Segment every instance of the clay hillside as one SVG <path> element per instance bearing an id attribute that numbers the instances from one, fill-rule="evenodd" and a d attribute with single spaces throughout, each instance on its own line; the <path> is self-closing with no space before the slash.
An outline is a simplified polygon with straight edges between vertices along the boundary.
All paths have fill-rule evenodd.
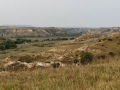
<path id="1" fill-rule="evenodd" d="M 55 36 L 64 35 L 68 34 L 67 31 L 64 30 L 60 28 L 44 28 L 30 27 L 0 27 L 0 36 Z"/>

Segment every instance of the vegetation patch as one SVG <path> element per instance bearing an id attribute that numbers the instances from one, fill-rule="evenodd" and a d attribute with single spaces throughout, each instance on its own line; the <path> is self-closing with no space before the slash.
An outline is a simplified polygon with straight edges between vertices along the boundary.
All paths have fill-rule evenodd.
<path id="1" fill-rule="evenodd" d="M 28 55 L 24 56 L 19 57 L 18 61 L 30 63 L 31 62 L 35 59 L 34 58 Z"/>
<path id="2" fill-rule="evenodd" d="M 1 50 L 12 49 L 16 48 L 17 46 L 15 42 L 11 40 L 5 40 L 4 42 L 0 43 L 0 48 Z"/>
<path id="3" fill-rule="evenodd" d="M 81 59 L 81 63 L 83 64 L 87 64 L 92 62 L 93 58 L 93 57 L 92 53 L 88 52 L 86 52 L 82 51 L 80 55 Z"/>
<path id="4" fill-rule="evenodd" d="M 58 68 L 60 65 L 60 63 L 53 63 L 52 66 L 54 68 Z"/>
<path id="5" fill-rule="evenodd" d="M 17 44 L 21 44 L 31 42 L 30 38 L 28 41 L 28 39 L 18 38 L 17 38 L 15 42 Z"/>
<path id="6" fill-rule="evenodd" d="M 110 38 L 108 38 L 108 41 L 112 41 L 112 39 Z"/>
<path id="7" fill-rule="evenodd" d="M 116 55 L 112 52 L 109 52 L 109 55 L 113 57 Z"/>

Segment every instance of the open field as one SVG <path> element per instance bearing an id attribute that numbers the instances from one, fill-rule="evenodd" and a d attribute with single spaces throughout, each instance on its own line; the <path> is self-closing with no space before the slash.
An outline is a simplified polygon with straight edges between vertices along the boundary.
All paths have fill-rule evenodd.
<path id="1" fill-rule="evenodd" d="M 35 55 L 39 54 L 43 52 L 45 52 L 57 46 L 60 46 L 61 45 L 60 42 L 62 42 L 65 40 L 56 40 L 58 38 L 69 38 L 67 39 L 73 38 L 69 36 L 67 37 L 60 37 L 54 36 L 56 37 L 32 37 L 34 38 L 30 37 L 25 37 L 25 39 L 30 40 L 32 41 L 25 44 L 23 43 L 24 44 L 19 44 L 18 43 L 17 48 L 13 49 L 11 49 L 0 51 L 0 59 L 4 59 L 9 56 L 14 56 L 29 55 Z M 16 40 L 16 38 L 11 38 L 11 40 Z M 49 39 L 49 41 L 46 41 L 46 39 Z M 1 43 L 3 41 L 2 39 Z M 51 40 L 54 39 L 55 39 L 55 40 Z M 59 44 L 56 43 L 58 43 L 59 41 Z M 35 41 L 36 40 L 38 41 Z"/>

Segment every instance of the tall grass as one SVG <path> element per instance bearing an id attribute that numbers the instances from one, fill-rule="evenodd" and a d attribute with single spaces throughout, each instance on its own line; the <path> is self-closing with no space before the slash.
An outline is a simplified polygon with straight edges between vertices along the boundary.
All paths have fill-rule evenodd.
<path id="1" fill-rule="evenodd" d="M 81 66 L 83 65 L 77 66 L 70 66 L 53 69 L 54 68 L 47 68 L 30 71 L 26 71 L 10 72 L 1 72 L 0 75 L 0 90 L 120 90 L 120 61 L 118 60 L 112 60 L 106 63 L 107 62 L 104 62 L 95 64 L 95 63 L 88 65 Z"/>

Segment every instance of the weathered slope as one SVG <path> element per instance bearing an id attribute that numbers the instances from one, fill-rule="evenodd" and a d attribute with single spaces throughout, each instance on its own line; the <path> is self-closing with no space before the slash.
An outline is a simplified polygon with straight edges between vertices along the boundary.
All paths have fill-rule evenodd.
<path id="1" fill-rule="evenodd" d="M 3 27 L 5 28 L 0 28 L 0 35 L 3 36 L 53 36 L 60 35 L 64 35 L 69 34 L 67 32 L 58 28 L 15 28 L 17 27 L 13 28 L 7 28 Z"/>

